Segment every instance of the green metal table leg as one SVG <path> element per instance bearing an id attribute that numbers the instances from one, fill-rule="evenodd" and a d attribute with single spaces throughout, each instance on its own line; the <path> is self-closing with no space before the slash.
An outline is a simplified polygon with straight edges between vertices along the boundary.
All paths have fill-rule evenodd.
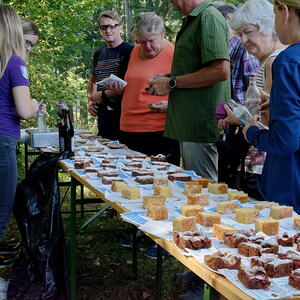
<path id="1" fill-rule="evenodd" d="M 133 270 L 133 278 L 136 280 L 138 276 L 137 275 L 138 270 L 137 269 L 137 237 L 137 229 L 136 226 L 133 230 L 132 235 L 132 252 Z"/>
<path id="2" fill-rule="evenodd" d="M 217 299 L 217 296 L 218 294 L 216 290 L 206 283 L 204 285 L 204 298 L 202 299 L 207 300 L 212 300 Z"/>
<path id="3" fill-rule="evenodd" d="M 76 300 L 76 263 L 77 265 L 76 256 L 76 180 L 73 178 L 71 178 L 71 203 L 70 224 L 70 288 L 71 300 Z"/>
<path id="4" fill-rule="evenodd" d="M 80 186 L 80 190 L 81 206 L 81 218 L 85 217 L 84 216 L 84 206 L 83 202 L 84 196 L 84 187 L 81 183 Z"/>
<path id="5" fill-rule="evenodd" d="M 161 298 L 162 279 L 162 248 L 161 246 L 157 244 L 157 258 L 156 275 L 156 300 L 160 300 Z"/>

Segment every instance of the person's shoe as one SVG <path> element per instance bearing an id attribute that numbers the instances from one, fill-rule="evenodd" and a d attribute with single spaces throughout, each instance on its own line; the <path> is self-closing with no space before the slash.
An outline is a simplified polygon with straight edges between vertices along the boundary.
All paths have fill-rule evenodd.
<path id="1" fill-rule="evenodd" d="M 144 251 L 144 255 L 148 257 L 149 258 L 153 259 L 157 259 L 157 247 L 155 244 L 155 246 L 151 248 Z M 167 250 L 162 249 L 162 256 L 166 256 L 170 254 L 166 251 Z"/>
<path id="2" fill-rule="evenodd" d="M 1 243 L 0 246 L 0 255 L 3 254 L 10 254 L 17 253 L 19 250 L 21 246 L 21 245 L 20 241 L 19 243 Z"/>
<path id="3" fill-rule="evenodd" d="M 179 296 L 178 299 L 183 300 L 203 300 L 204 296 L 204 285 L 202 284 L 198 284 L 196 288 L 184 294 Z"/>
<path id="4" fill-rule="evenodd" d="M 130 239 L 125 239 L 120 241 L 120 245 L 123 247 L 130 248 L 132 248 L 132 240 Z"/>
<path id="5" fill-rule="evenodd" d="M 6 256 L 0 255 L 0 268 L 2 268 L 12 266 L 13 260 L 12 258 Z"/>

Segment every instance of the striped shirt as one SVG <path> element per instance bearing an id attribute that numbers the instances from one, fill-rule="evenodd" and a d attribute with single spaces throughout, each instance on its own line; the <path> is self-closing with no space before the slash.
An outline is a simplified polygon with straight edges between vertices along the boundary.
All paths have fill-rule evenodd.
<path id="1" fill-rule="evenodd" d="M 185 18 L 182 26 L 176 37 L 175 49 L 171 74 L 177 76 L 195 72 L 205 67 L 212 61 L 225 59 L 229 61 L 228 32 L 228 28 L 225 20 L 221 13 L 214 7 L 211 0 L 206 0 L 199 5 Z M 192 142 L 207 142 L 214 143 L 217 139 L 219 133 L 214 115 L 216 104 L 221 101 L 229 101 L 230 97 L 230 77 L 227 80 L 218 82 L 210 86 L 202 88 L 175 88 L 169 95 L 169 103 L 168 107 L 165 134 L 167 137 L 181 141 Z"/>

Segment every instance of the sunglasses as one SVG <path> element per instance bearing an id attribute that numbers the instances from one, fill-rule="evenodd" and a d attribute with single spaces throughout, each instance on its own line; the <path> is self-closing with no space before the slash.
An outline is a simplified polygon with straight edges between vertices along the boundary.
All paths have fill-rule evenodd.
<path id="1" fill-rule="evenodd" d="M 99 25 L 100 30 L 104 31 L 108 29 L 112 30 L 116 28 L 116 27 L 120 25 L 121 24 L 117 24 L 111 25 L 113 24 L 109 24 L 107 25 Z"/>

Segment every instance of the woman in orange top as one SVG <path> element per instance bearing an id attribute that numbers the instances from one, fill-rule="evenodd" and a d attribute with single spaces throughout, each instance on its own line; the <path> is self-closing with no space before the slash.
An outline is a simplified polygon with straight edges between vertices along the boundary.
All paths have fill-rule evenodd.
<path id="1" fill-rule="evenodd" d="M 168 99 L 167 96 L 152 96 L 147 92 L 148 82 L 148 78 L 153 74 L 170 73 L 172 63 L 174 48 L 172 44 L 164 38 L 165 30 L 163 20 L 153 12 L 146 12 L 139 15 L 134 29 L 135 39 L 138 43 L 133 50 L 131 54 L 125 79 L 128 84 L 123 91 L 120 126 L 121 132 L 121 142 L 126 144 L 130 149 L 151 155 L 163 154 L 167 156 L 167 160 L 174 164 L 179 164 L 179 142 L 163 137 L 165 125 L 167 103 Z"/>

